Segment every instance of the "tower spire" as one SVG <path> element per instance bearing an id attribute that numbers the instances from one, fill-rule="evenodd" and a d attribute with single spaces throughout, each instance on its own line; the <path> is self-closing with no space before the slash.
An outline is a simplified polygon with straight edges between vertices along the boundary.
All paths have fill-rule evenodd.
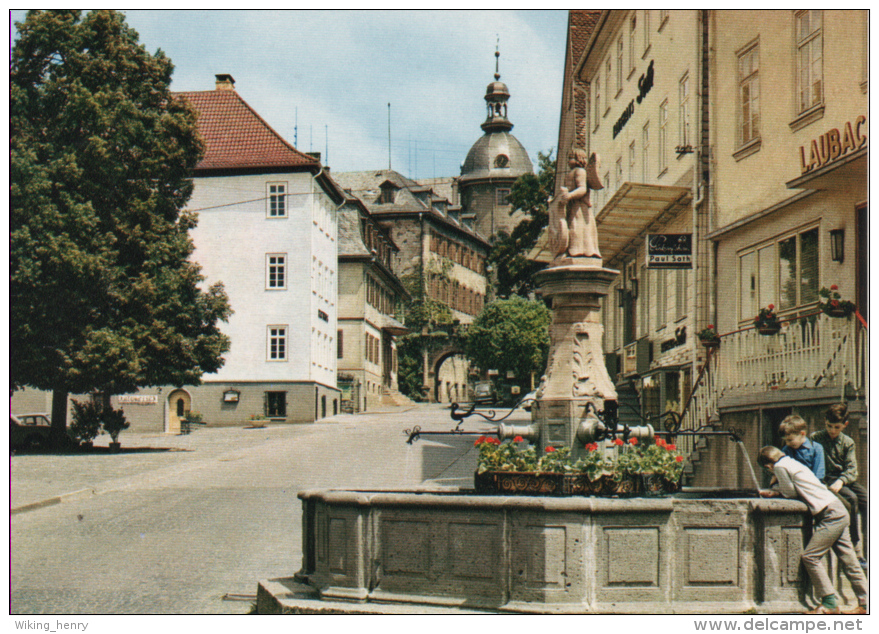
<path id="1" fill-rule="evenodd" d="M 507 86 L 500 81 L 499 64 L 499 36 L 497 36 L 495 53 L 496 63 L 494 77 L 494 81 L 488 85 L 485 97 L 487 108 L 487 119 L 481 126 L 485 132 L 500 131 L 509 131 L 513 126 L 507 118 L 507 102 L 510 96 Z"/>

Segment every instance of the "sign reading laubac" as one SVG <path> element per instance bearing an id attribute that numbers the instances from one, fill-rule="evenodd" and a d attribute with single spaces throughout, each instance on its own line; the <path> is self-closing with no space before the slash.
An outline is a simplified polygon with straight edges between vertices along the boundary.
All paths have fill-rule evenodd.
<path id="1" fill-rule="evenodd" d="M 647 234 L 647 246 L 646 267 L 653 269 L 692 269 L 693 254 L 692 243 L 692 234 Z"/>

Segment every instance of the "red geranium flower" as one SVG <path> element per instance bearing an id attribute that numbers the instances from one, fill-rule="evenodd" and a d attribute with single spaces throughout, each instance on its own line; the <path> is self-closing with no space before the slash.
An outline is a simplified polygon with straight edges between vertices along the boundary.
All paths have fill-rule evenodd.
<path id="1" fill-rule="evenodd" d="M 835 308 L 839 306 L 839 301 L 835 299 L 833 300 L 831 300 L 830 304 Z"/>
<path id="2" fill-rule="evenodd" d="M 496 445 L 500 445 L 501 443 L 502 442 L 498 439 L 496 438 L 492 438 L 488 441 L 492 444 Z"/>
<path id="3" fill-rule="evenodd" d="M 706 327 L 709 329 L 713 329 L 714 327 L 714 325 L 712 324 L 710 324 Z"/>
<path id="4" fill-rule="evenodd" d="M 545 450 L 547 453 L 551 453 L 555 451 L 555 448 L 551 446 L 547 446 Z"/>
<path id="5" fill-rule="evenodd" d="M 678 455 L 677 457 L 676 455 L 676 461 L 678 462 L 682 462 L 684 460 L 683 456 Z"/>
<path id="6" fill-rule="evenodd" d="M 478 446 L 484 442 L 485 442 L 486 439 L 485 436 L 480 436 L 479 439 L 478 437 L 474 443 L 474 446 Z"/>
<path id="7" fill-rule="evenodd" d="M 662 438 L 657 436 L 656 438 L 655 436 L 655 444 L 658 446 L 663 447 L 666 445 L 666 441 Z"/>
<path id="8" fill-rule="evenodd" d="M 634 437 L 633 437 L 629 439 L 629 443 L 634 446 L 638 444 L 639 443 L 638 438 Z"/>
<path id="9" fill-rule="evenodd" d="M 775 309 L 774 304 L 770 304 L 769 303 L 768 308 L 771 311 Z"/>
<path id="10" fill-rule="evenodd" d="M 513 441 L 517 443 L 524 442 L 524 439 L 520 436 L 517 435 L 513 440 Z"/>
<path id="11" fill-rule="evenodd" d="M 666 449 L 670 451 L 675 451 L 676 449 L 676 445 L 674 444 L 666 444 Z"/>
<path id="12" fill-rule="evenodd" d="M 614 439 L 613 444 L 618 446 L 622 446 L 624 443 L 622 440 L 617 438 L 618 439 Z"/>
<path id="13" fill-rule="evenodd" d="M 831 285 L 830 290 L 838 290 L 838 286 L 834 284 L 835 285 Z"/>

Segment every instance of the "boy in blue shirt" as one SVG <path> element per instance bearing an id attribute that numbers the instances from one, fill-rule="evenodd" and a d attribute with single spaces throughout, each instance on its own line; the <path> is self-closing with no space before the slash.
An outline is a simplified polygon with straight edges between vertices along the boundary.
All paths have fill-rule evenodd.
<path id="1" fill-rule="evenodd" d="M 819 480 L 823 480 L 825 476 L 825 457 L 822 444 L 809 440 L 806 435 L 806 421 L 798 415 L 790 415 L 783 420 L 780 425 L 780 432 L 786 445 L 782 449 L 783 453 L 808 467 Z"/>

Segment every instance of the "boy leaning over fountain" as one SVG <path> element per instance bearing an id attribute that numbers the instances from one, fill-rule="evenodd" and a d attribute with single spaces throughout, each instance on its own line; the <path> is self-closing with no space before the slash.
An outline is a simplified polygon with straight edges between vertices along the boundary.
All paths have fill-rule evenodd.
<path id="1" fill-rule="evenodd" d="M 837 403 L 830 406 L 825 413 L 825 429 L 811 434 L 811 440 L 824 448 L 826 473 L 822 480 L 828 487 L 849 505 L 851 519 L 850 530 L 853 543 L 857 552 L 860 540 L 860 517 L 866 517 L 868 502 L 866 489 L 857 482 L 858 470 L 854 440 L 843 432 L 849 422 L 847 404 Z M 859 554 L 859 561 L 862 568 L 866 568 L 867 562 Z"/>
<path id="2" fill-rule="evenodd" d="M 867 584 L 865 575 L 858 562 L 849 533 L 849 515 L 839 499 L 803 464 L 786 455 L 776 447 L 768 446 L 762 448 L 758 456 L 758 463 L 770 470 L 778 481 L 778 490 L 760 490 L 762 497 L 775 497 L 782 495 L 787 498 L 798 498 L 807 504 L 813 518 L 813 528 L 812 535 L 801 556 L 817 594 L 822 598 L 822 604 L 807 614 L 840 614 L 839 601 L 826 569 L 820 560 L 832 548 L 836 554 L 858 600 L 858 607 L 845 614 L 867 614 Z"/>

